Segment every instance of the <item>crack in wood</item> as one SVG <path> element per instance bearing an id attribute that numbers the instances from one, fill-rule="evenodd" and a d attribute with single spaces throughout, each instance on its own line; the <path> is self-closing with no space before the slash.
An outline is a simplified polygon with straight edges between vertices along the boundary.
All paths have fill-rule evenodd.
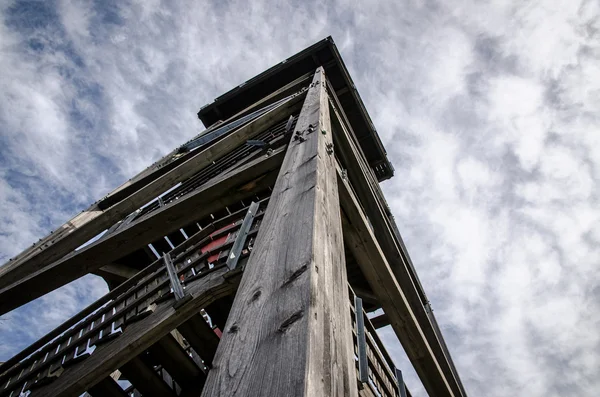
<path id="1" fill-rule="evenodd" d="M 309 262 L 305 263 L 298 269 L 282 284 L 282 288 L 285 287 L 290 284 L 302 275 L 308 268 L 308 263 Z"/>
<path id="2" fill-rule="evenodd" d="M 291 325 L 301 319 L 301 318 L 304 314 L 303 310 L 299 310 L 282 323 L 277 332 L 284 333 L 288 330 Z"/>
<path id="3" fill-rule="evenodd" d="M 250 302 L 254 302 L 254 301 L 258 300 L 262 293 L 260 290 L 257 290 L 253 295 Z"/>

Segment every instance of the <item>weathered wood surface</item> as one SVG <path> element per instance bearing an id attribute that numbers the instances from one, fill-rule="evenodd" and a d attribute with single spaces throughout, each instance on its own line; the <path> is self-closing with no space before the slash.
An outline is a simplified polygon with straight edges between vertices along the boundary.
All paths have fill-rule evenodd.
<path id="1" fill-rule="evenodd" d="M 301 76 L 277 90 L 237 113 L 229 119 L 238 119 L 254 111 L 256 111 L 297 92 L 303 88 L 308 86 L 312 78 L 312 73 L 308 73 L 302 76 Z M 217 126 L 222 125 L 214 123 L 211 128 L 216 124 Z"/>
<path id="2" fill-rule="evenodd" d="M 159 361 L 163 368 L 167 370 L 168 372 L 183 389 L 191 386 L 198 387 L 204 383 L 205 375 L 192 359 L 186 352 L 173 336 L 169 333 L 162 338 L 149 349 L 151 356 Z"/>
<path id="3" fill-rule="evenodd" d="M 337 153 L 344 161 L 352 187 L 356 190 L 357 200 L 363 207 L 393 274 L 405 295 L 418 322 L 442 371 L 445 378 L 456 396 L 467 396 L 450 357 L 446 355 L 443 345 L 443 341 L 439 340 L 433 325 L 426 312 L 424 305 L 428 303 L 426 296 L 409 258 L 403 243 L 400 238 L 396 239 L 394 233 L 395 225 L 390 217 L 390 212 L 377 181 L 360 148 L 356 143 L 351 130 L 347 129 L 348 124 L 343 122 L 345 116 L 341 107 L 333 94 L 335 112 L 332 117 L 335 121 L 334 132 L 338 149 Z"/>
<path id="4" fill-rule="evenodd" d="M 121 366 L 121 371 L 126 378 L 134 385 L 137 390 L 141 392 L 144 397 L 175 397 L 176 395 L 174 391 L 160 376 L 157 372 L 139 357 L 134 357 Z"/>
<path id="5" fill-rule="evenodd" d="M 384 313 L 380 315 L 372 318 L 370 320 L 373 325 L 376 329 L 382 328 L 390 324 L 388 316 Z"/>
<path id="6" fill-rule="evenodd" d="M 146 183 L 136 188 L 125 198 L 105 210 L 101 210 L 97 203 L 73 218 L 58 229 L 18 255 L 0 268 L 0 289 L 47 266 L 72 251 L 173 186 L 226 154 L 261 131 L 271 126 L 299 107 L 303 96 L 300 95 L 279 106 L 235 131 L 204 150 L 199 150 L 191 153 L 189 159 L 166 173 L 157 172 L 155 179 L 151 176 L 144 179 Z M 132 182 L 127 182 L 110 194 L 115 194 L 128 187 Z"/>
<path id="7" fill-rule="evenodd" d="M 175 310 L 172 306 L 172 301 L 162 302 L 152 314 L 128 326 L 121 336 L 110 342 L 97 347 L 92 355 L 80 363 L 68 368 L 53 382 L 34 391 L 30 396 L 35 397 L 42 396 L 55 397 L 78 396 L 102 379 L 109 376 L 115 369 L 122 366 L 134 357 L 140 354 L 199 311 L 203 307 L 224 296 L 234 293 L 237 284 L 223 277 L 228 271 L 225 265 L 188 286 L 186 290 L 192 297 L 189 301 L 180 306 Z"/>
<path id="8" fill-rule="evenodd" d="M 320 67 L 316 73 L 301 112 L 296 131 L 304 132 L 302 139 L 292 140 L 271 197 L 267 211 L 241 282 L 202 396 L 358 396 L 351 352 L 352 343 L 348 307 L 348 296 L 334 158 L 327 153 L 327 145 L 332 140 L 325 92 L 323 71 Z M 308 131 L 309 123 L 313 125 L 313 132 Z"/>
<path id="9" fill-rule="evenodd" d="M 344 231 L 344 241 L 356 259 L 372 289 L 376 293 L 384 311 L 387 315 L 395 332 L 429 395 L 438 397 L 455 396 L 445 377 L 415 314 L 396 278 L 357 200 L 346 181 L 338 174 L 338 184 L 340 188 L 340 196 L 344 215 L 342 219 Z"/>
<path id="10" fill-rule="evenodd" d="M 162 259 L 157 259 L 150 265 L 125 282 L 109 292 L 98 300 L 92 303 L 87 307 L 23 350 L 2 364 L 0 366 L 0 380 L 2 380 L 6 371 L 10 370 L 13 366 L 32 354 L 54 339 L 58 337 L 73 326 L 87 317 L 112 300 L 119 300 L 121 295 L 126 292 L 153 273 L 162 266 Z M 249 209 L 245 207 L 214 221 L 208 225 L 204 225 L 203 229 L 190 236 L 190 238 L 182 243 L 171 251 L 171 255 L 175 257 L 193 249 L 197 249 L 199 244 L 211 234 L 227 225 L 231 225 L 235 220 L 240 219 Z M 261 205 L 266 206 L 267 198 L 261 200 Z"/>
<path id="11" fill-rule="evenodd" d="M 350 304 L 350 310 L 353 320 L 353 329 L 355 348 L 355 353 L 359 358 L 359 362 L 356 363 L 358 371 L 362 368 L 368 368 L 369 380 L 368 384 L 362 384 L 363 388 L 370 387 L 376 387 L 382 396 L 388 396 L 397 397 L 398 393 L 395 373 L 393 369 L 395 366 L 385 347 L 382 343 L 371 321 L 368 317 L 366 312 L 358 307 L 359 299 L 354 300 L 355 305 Z M 361 336 L 359 322 L 362 318 L 364 326 L 364 343 L 366 354 L 368 358 L 368 365 L 363 367 L 360 361 L 360 341 L 363 336 Z M 353 296 L 352 291 L 349 295 Z"/>
<path id="12" fill-rule="evenodd" d="M 111 277 L 116 278 L 121 280 L 121 282 L 126 280 L 132 277 L 139 272 L 139 270 L 122 264 L 110 263 L 105 265 L 96 272 L 96 274 L 102 277 Z"/>
<path id="13" fill-rule="evenodd" d="M 137 249 L 143 244 L 147 244 L 167 233 L 177 230 L 190 222 L 189 214 L 192 213 L 199 218 L 249 196 L 252 192 L 272 186 L 276 177 L 276 170 L 280 165 L 285 153 L 284 147 L 276 150 L 269 156 L 264 155 L 228 173 L 220 175 L 196 191 L 130 224 L 124 229 L 71 254 L 62 259 L 31 274 L 0 290 L 0 314 L 3 314 L 63 285 L 97 269 Z"/>
<path id="14" fill-rule="evenodd" d="M 219 338 L 200 314 L 196 314 L 179 327 L 178 330 L 184 337 L 192 347 L 202 358 L 207 366 L 212 366 L 212 362 L 219 343 Z"/>
<path id="15" fill-rule="evenodd" d="M 98 383 L 87 392 L 93 397 L 129 397 L 125 392 L 117 383 L 112 377 L 107 377 Z M 85 394 L 84 397 L 88 397 Z"/>

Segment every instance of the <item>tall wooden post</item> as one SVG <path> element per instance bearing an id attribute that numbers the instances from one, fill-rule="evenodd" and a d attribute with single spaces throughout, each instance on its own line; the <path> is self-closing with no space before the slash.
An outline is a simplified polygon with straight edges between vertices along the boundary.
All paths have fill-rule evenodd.
<path id="1" fill-rule="evenodd" d="M 5 313 L 88 273 L 101 274 L 114 289 L 45 336 L 0 365 L 0 397 L 17 395 L 75 397 L 87 392 L 94 397 L 105 395 L 176 395 L 182 397 L 252 396 L 335 397 L 398 397 L 410 393 L 396 375 L 395 367 L 367 314 L 383 308 L 378 325 L 390 324 L 430 396 L 467 396 L 378 183 L 393 176 L 393 167 L 332 39 L 328 37 L 217 98 L 197 113 L 207 130 L 193 138 L 0 268 L 0 314 Z M 114 374 L 123 372 L 132 385 L 126 387 Z M 351 305 L 349 290 L 365 303 Z M 361 357 L 358 379 L 353 350 Z M 165 259 L 158 259 L 148 251 L 162 253 Z"/>
<path id="2" fill-rule="evenodd" d="M 339 200 L 324 70 L 319 66 L 314 76 L 271 197 L 265 217 L 237 293 L 202 396 L 357 396 L 356 377 L 351 353 L 352 341 Z"/>

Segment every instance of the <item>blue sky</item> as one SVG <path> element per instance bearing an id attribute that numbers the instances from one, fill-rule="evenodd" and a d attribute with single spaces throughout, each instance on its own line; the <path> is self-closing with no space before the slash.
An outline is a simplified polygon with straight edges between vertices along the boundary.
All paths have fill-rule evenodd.
<path id="1" fill-rule="evenodd" d="M 596 1 L 474 1 L 302 2 L 294 5 L 273 1 L 186 2 L 136 1 L 5 1 L 0 2 L 0 253 L 2 263 L 204 128 L 196 117 L 197 110 L 217 96 L 329 34 L 333 36 L 396 168 L 396 176 L 382 185 L 470 396 L 600 396 L 599 192 L 600 164 L 600 4 Z M 7 358 L 107 291 L 102 280 L 89 275 L 0 319 L 0 361 Z M 391 330 L 381 331 L 415 396 L 425 395 Z"/>

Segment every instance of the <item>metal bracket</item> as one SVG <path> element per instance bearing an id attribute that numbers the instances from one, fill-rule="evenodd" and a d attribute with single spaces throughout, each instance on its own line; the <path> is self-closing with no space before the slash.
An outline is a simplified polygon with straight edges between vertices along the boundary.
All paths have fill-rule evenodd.
<path id="1" fill-rule="evenodd" d="M 295 142 L 297 140 L 301 142 L 301 143 L 307 140 L 303 137 L 304 133 L 300 131 L 296 131 L 295 136 L 294 134 L 294 138 Z"/>
<path id="2" fill-rule="evenodd" d="M 239 260 L 240 255 L 254 219 L 259 207 L 259 202 L 252 202 L 250 205 L 248 210 L 241 225 L 233 245 L 231 249 L 227 258 L 226 264 L 229 269 L 232 270 L 236 268 Z"/>
<path id="3" fill-rule="evenodd" d="M 269 145 L 268 144 L 268 143 L 262 140 L 247 140 L 246 143 L 247 146 L 257 147 L 264 148 Z"/>
<path id="4" fill-rule="evenodd" d="M 286 136 L 287 134 L 291 133 L 293 123 L 294 119 L 294 116 L 292 115 L 291 114 L 286 124 L 285 131 Z"/>
<path id="5" fill-rule="evenodd" d="M 326 150 L 327 154 L 332 155 L 334 151 L 333 147 L 333 143 L 327 143 L 326 146 Z"/>
<path id="6" fill-rule="evenodd" d="M 185 298 L 185 292 L 178 277 L 172 261 L 171 257 L 169 253 L 164 253 L 163 259 L 169 278 L 170 282 L 176 301 L 176 303 L 181 300 Z"/>
<path id="7" fill-rule="evenodd" d="M 357 331 L 358 354 L 359 374 L 359 381 L 362 387 L 368 383 L 368 363 L 366 345 L 366 339 L 364 319 L 362 299 L 355 295 L 355 307 Z"/>
<path id="8" fill-rule="evenodd" d="M 342 173 L 341 176 L 344 181 L 348 181 L 348 176 L 347 171 L 346 169 L 342 169 Z"/>

